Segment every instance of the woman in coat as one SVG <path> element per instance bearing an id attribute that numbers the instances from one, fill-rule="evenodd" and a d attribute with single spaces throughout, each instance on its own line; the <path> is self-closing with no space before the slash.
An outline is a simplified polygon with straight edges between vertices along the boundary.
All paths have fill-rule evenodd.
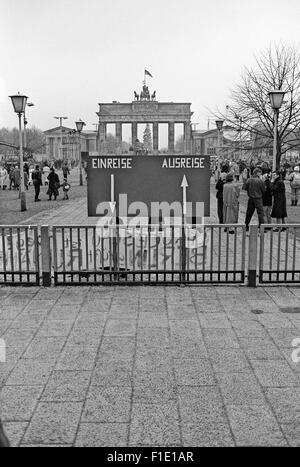
<path id="1" fill-rule="evenodd" d="M 49 182 L 49 186 L 47 192 L 48 196 L 49 194 L 49 199 L 47 200 L 51 200 L 52 199 L 52 195 L 54 196 L 54 200 L 56 200 L 56 199 L 59 194 L 59 193 L 58 189 L 60 185 L 59 178 L 53 167 L 50 170 L 50 172 L 47 178 Z"/>
<path id="2" fill-rule="evenodd" d="M 285 218 L 287 217 L 286 202 L 285 185 L 282 179 L 282 175 L 278 170 L 272 174 L 272 181 L 271 188 L 273 196 L 273 207 L 271 215 L 272 218 L 276 218 L 276 224 L 285 224 Z"/>
<path id="3" fill-rule="evenodd" d="M 239 200 L 240 190 L 237 184 L 233 182 L 233 176 L 230 172 L 226 177 L 226 182 L 223 188 L 223 218 L 224 224 L 234 224 L 238 223 L 239 209 Z M 229 233 L 234 233 L 234 231 L 229 231 Z"/>
<path id="4" fill-rule="evenodd" d="M 221 173 L 220 176 L 219 180 L 217 181 L 216 186 L 217 194 L 216 192 L 217 203 L 217 207 L 219 222 L 221 224 L 223 224 L 223 188 L 225 180 L 226 174 L 227 173 Z"/>

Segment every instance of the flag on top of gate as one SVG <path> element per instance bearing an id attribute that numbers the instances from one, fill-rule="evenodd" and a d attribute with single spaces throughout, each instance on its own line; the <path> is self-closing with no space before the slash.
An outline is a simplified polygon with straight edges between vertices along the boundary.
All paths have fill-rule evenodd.
<path id="1" fill-rule="evenodd" d="M 151 77 L 153 77 L 151 73 L 147 70 L 145 68 L 145 75 L 147 75 Z"/>

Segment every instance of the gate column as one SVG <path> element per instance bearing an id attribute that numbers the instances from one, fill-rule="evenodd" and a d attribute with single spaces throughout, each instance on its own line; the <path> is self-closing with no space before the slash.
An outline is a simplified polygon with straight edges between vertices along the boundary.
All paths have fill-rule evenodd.
<path id="1" fill-rule="evenodd" d="M 137 124 L 136 122 L 132 122 L 131 125 L 131 135 L 132 143 L 131 141 L 132 146 L 134 146 L 137 138 Z"/>
<path id="2" fill-rule="evenodd" d="M 191 126 L 190 122 L 184 122 L 184 150 L 186 154 L 190 154 L 191 150 Z"/>
<path id="3" fill-rule="evenodd" d="M 168 151 L 173 153 L 174 151 L 174 122 L 169 122 L 168 125 Z"/>
<path id="4" fill-rule="evenodd" d="M 99 153 L 102 154 L 105 152 L 106 131 L 106 123 L 104 122 L 100 122 L 99 125 Z"/>
<path id="5" fill-rule="evenodd" d="M 156 155 L 158 152 L 158 139 L 159 135 L 158 131 L 158 122 L 153 122 L 153 151 Z"/>

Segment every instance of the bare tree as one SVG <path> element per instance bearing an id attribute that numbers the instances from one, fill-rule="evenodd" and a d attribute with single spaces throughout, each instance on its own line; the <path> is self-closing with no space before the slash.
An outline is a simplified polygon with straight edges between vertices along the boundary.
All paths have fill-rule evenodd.
<path id="1" fill-rule="evenodd" d="M 226 114 L 222 115 L 228 125 L 234 130 L 240 142 L 245 136 L 250 137 L 254 147 L 272 148 L 274 129 L 274 113 L 267 94 L 272 90 L 284 90 L 286 94 L 279 115 L 277 138 L 277 156 L 276 167 L 280 165 L 281 156 L 287 151 L 299 146 L 300 104 L 300 52 L 294 47 L 280 44 L 271 46 L 255 58 L 255 68 L 245 68 L 241 81 L 231 92 L 231 105 L 228 105 Z"/>

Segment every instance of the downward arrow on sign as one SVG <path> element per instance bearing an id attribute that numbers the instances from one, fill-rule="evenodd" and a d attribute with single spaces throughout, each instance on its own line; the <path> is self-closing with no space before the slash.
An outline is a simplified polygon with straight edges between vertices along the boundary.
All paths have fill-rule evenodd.
<path id="1" fill-rule="evenodd" d="M 114 176 L 115 175 L 111 174 L 111 200 L 109 204 L 110 206 L 111 212 L 113 213 L 115 209 L 116 203 L 114 199 Z"/>

